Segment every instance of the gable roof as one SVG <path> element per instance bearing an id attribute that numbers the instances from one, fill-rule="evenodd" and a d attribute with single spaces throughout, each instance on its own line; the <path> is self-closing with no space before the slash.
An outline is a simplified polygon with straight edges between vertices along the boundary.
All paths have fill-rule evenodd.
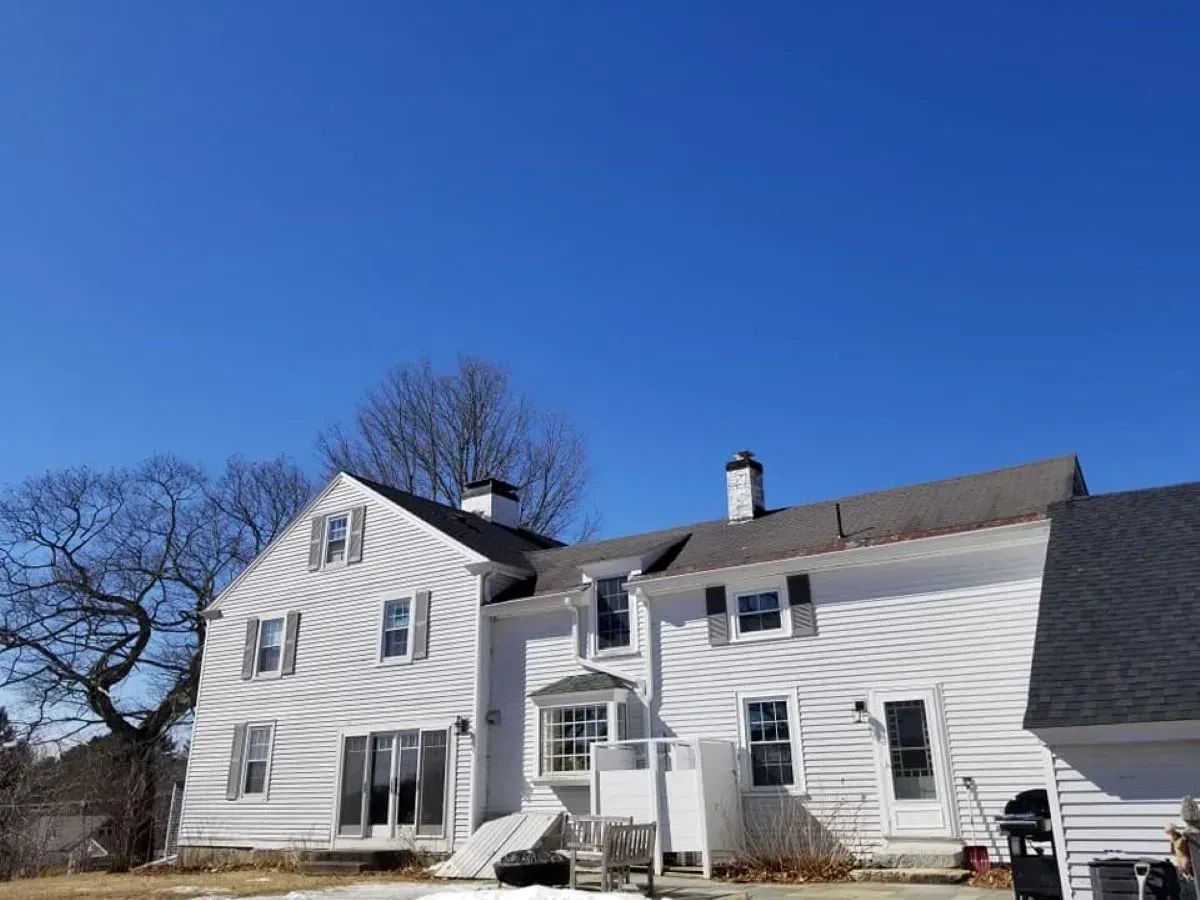
<path id="1" fill-rule="evenodd" d="M 524 553 L 534 576 L 494 599 L 494 603 L 524 595 L 560 592 L 580 585 L 582 565 L 639 555 L 665 543 L 670 546 L 644 575 L 671 575 L 691 573 L 1044 518 L 1050 505 L 1087 492 L 1076 456 L 1068 455 L 1012 467 L 771 511 L 749 521 L 733 523 L 720 519 L 622 538 Z M 839 537 L 837 512 L 840 506 L 844 537 Z"/>
<path id="2" fill-rule="evenodd" d="M 560 542 L 524 529 L 507 527 L 476 515 L 351 473 L 345 474 L 436 528 L 444 534 L 494 562 L 525 569 L 529 568 L 525 556 L 525 552 L 561 546 Z"/>
<path id="3" fill-rule="evenodd" d="M 31 844 L 44 852 L 69 852 L 88 839 L 95 838 L 97 833 L 109 822 L 109 817 L 98 815 L 64 816 L 39 816 L 29 825 L 29 831 L 33 838 Z"/>
<path id="4" fill-rule="evenodd" d="M 1028 729 L 1200 719 L 1200 694 L 1182 673 L 1197 658 L 1196 637 L 1200 632 L 1200 482 L 1077 499 L 1051 508 L 1052 525 L 1043 582 L 1025 723 Z"/>

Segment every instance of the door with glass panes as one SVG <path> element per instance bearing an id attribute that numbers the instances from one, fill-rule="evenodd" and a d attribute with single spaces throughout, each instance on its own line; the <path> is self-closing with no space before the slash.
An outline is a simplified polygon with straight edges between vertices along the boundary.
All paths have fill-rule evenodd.
<path id="1" fill-rule="evenodd" d="M 445 833 L 449 735 L 448 730 L 396 730 L 344 735 L 342 745 L 338 817 L 338 838 L 388 839 L 412 835 L 438 837 Z"/>
<path id="2" fill-rule="evenodd" d="M 882 776 L 881 796 L 886 834 L 893 837 L 953 837 L 956 831 L 951 782 L 944 747 L 944 721 L 937 692 L 931 688 L 900 691 L 873 692 L 871 702 L 879 770 Z"/>

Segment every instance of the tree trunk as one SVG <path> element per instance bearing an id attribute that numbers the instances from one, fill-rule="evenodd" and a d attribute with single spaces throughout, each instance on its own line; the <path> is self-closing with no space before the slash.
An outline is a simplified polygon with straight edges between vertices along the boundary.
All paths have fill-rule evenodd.
<path id="1" fill-rule="evenodd" d="M 113 811 L 112 822 L 111 871 L 124 871 L 151 860 L 153 852 L 153 829 L 156 800 L 156 767 L 155 763 L 158 740 L 147 741 L 132 735 L 117 744 L 118 761 L 116 768 L 123 782 L 120 802 Z"/>

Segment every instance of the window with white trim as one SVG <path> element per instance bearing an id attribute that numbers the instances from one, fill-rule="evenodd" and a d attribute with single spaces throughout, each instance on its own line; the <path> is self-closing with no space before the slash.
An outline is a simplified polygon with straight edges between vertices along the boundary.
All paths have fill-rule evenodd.
<path id="1" fill-rule="evenodd" d="M 632 621 L 629 597 L 626 587 L 626 577 L 601 578 L 595 582 L 596 624 L 596 650 L 600 652 L 630 648 L 632 635 Z"/>
<path id="2" fill-rule="evenodd" d="M 610 712 L 614 707 L 616 740 L 625 738 L 627 716 L 624 703 L 590 703 L 578 705 L 543 708 L 540 712 L 541 737 L 539 755 L 539 768 L 541 775 L 546 776 L 577 773 L 582 774 L 590 771 L 590 746 L 597 742 L 607 742 L 610 738 Z"/>
<path id="3" fill-rule="evenodd" d="M 330 515 L 326 521 L 326 535 L 324 560 L 326 564 L 345 562 L 348 538 L 349 514 Z"/>
<path id="4" fill-rule="evenodd" d="M 381 642 L 381 659 L 386 660 L 402 660 L 411 658 L 412 645 L 411 634 L 411 621 L 412 603 L 410 598 L 402 598 L 388 601 L 384 603 Z"/>
<path id="5" fill-rule="evenodd" d="M 281 618 L 262 620 L 259 627 L 258 644 L 256 656 L 256 674 L 278 673 L 280 671 L 285 632 L 285 619 Z"/>
<path id="6" fill-rule="evenodd" d="M 735 637 L 746 639 L 783 634 L 787 632 L 787 620 L 783 610 L 782 593 L 778 588 L 740 592 L 735 594 L 732 615 Z"/>
<path id="7" fill-rule="evenodd" d="M 799 761 L 795 752 L 796 744 L 790 702 L 786 696 L 745 699 L 743 704 L 744 726 L 744 738 L 749 764 L 749 785 L 754 788 L 779 788 L 796 786 Z"/>
<path id="8" fill-rule="evenodd" d="M 366 732 L 343 736 L 341 776 L 338 805 L 338 837 L 392 837 L 404 833 L 435 837 L 445 835 L 449 765 L 450 738 L 448 729 Z"/>
<path id="9" fill-rule="evenodd" d="M 246 744 L 242 790 L 244 796 L 260 796 L 266 794 L 273 726 L 268 725 L 248 727 L 246 734 Z"/>

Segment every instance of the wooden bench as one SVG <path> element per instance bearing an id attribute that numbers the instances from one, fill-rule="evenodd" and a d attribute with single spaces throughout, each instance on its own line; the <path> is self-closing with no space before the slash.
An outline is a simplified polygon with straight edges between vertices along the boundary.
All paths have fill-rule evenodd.
<path id="1" fill-rule="evenodd" d="M 570 883 L 572 889 L 577 889 L 579 868 L 598 869 L 600 873 L 600 891 L 606 892 L 626 881 L 631 867 L 645 865 L 647 870 L 647 893 L 653 896 L 654 859 L 657 830 L 656 823 L 634 824 L 627 817 L 577 817 L 568 826 L 565 849 L 570 853 L 571 871 Z"/>

